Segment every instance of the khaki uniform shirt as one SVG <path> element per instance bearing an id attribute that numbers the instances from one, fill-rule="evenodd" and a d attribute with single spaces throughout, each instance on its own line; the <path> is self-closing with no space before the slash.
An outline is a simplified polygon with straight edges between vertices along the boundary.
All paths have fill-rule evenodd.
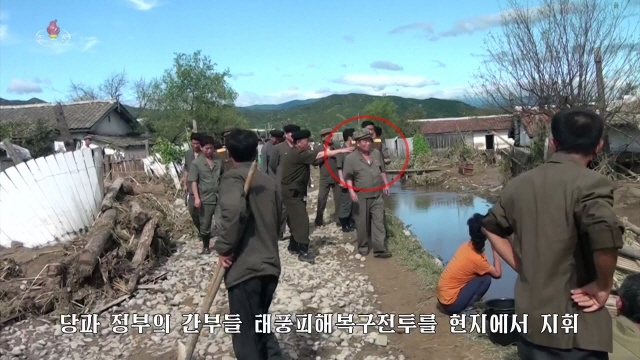
<path id="1" fill-rule="evenodd" d="M 207 161 L 206 156 L 202 155 L 197 157 L 193 162 L 189 170 L 187 181 L 197 183 L 200 200 L 202 204 L 216 204 L 217 200 L 220 178 L 224 171 L 223 169 L 222 160 L 215 156 L 212 159 L 212 164 L 210 167 Z"/>
<path id="2" fill-rule="evenodd" d="M 337 161 L 336 157 L 328 157 L 326 163 L 323 156 L 322 158 L 315 161 L 313 164 L 319 166 L 320 175 L 320 179 L 321 183 L 329 184 L 333 184 L 338 183 L 328 170 L 328 166 L 335 176 L 338 177 Z M 315 151 L 320 152 L 324 152 L 324 144 L 316 146 Z"/>
<path id="3" fill-rule="evenodd" d="M 528 313 L 526 339 L 534 344 L 561 349 L 577 348 L 586 350 L 612 352 L 612 338 L 611 318 L 605 307 L 593 313 L 585 313 L 572 301 L 570 290 L 583 286 L 595 280 L 597 276 L 593 256 L 594 249 L 621 248 L 623 228 L 613 211 L 613 190 L 611 182 L 597 172 L 587 169 L 569 154 L 558 152 L 545 164 L 523 174 L 507 183 L 499 201 L 493 206 L 483 224 L 487 230 L 505 238 L 513 234 L 511 242 L 514 252 L 521 261 L 521 271 L 517 279 L 515 289 L 516 313 L 519 322 Z M 577 314 L 577 331 L 563 329 L 563 317 Z M 546 323 L 551 326 L 551 331 L 545 325 L 544 315 L 548 315 Z M 557 314 L 557 320 L 552 319 Z"/>
<path id="4" fill-rule="evenodd" d="M 310 167 L 315 161 L 319 150 L 304 150 L 294 147 L 287 154 L 282 160 L 282 177 L 281 179 L 283 194 L 287 194 L 286 190 L 296 190 L 305 196 L 307 193 L 307 188 L 310 177 Z"/>
<path id="5" fill-rule="evenodd" d="M 185 168 L 188 173 L 190 168 L 191 168 L 191 164 L 192 164 L 196 157 L 194 152 L 193 149 L 190 149 L 186 151 L 185 156 Z M 187 180 L 187 188 L 186 190 L 188 194 L 192 194 L 191 182 Z"/>
<path id="6" fill-rule="evenodd" d="M 217 253 L 224 255 L 233 255 L 233 264 L 225 274 L 225 282 L 227 289 L 253 277 L 269 275 L 279 277 L 281 267 L 279 255 L 278 244 L 282 212 L 282 206 L 280 193 L 273 178 L 259 171 L 255 172 L 247 197 L 244 193 L 244 185 L 248 175 L 251 163 L 241 163 L 223 175 L 220 185 L 220 199 L 219 204 L 221 217 L 218 221 L 219 231 L 219 237 L 213 246 Z"/>
<path id="7" fill-rule="evenodd" d="M 386 170 L 382 155 L 379 151 L 372 149 L 370 152 L 370 163 L 365 159 L 361 151 L 357 150 L 347 155 L 344 161 L 343 174 L 345 181 L 352 180 L 353 187 L 363 189 L 374 189 L 385 185 L 381 175 L 386 172 Z M 367 198 L 372 198 L 382 195 L 382 190 L 375 191 L 358 191 L 358 197 L 363 196 Z"/>
<path id="8" fill-rule="evenodd" d="M 627 318 L 623 316 L 620 316 L 613 320 L 613 351 L 609 358 L 611 360 L 640 360 L 640 330 L 637 325 Z"/>
<path id="9" fill-rule="evenodd" d="M 388 148 L 382 139 L 378 138 L 372 141 L 371 147 L 377 150 L 382 154 L 384 160 L 385 159 L 389 159 L 390 157 Z"/>

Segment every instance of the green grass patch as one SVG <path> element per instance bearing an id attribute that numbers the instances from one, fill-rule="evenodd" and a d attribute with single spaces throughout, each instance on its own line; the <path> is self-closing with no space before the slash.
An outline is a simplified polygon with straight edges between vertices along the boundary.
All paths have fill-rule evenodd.
<path id="1" fill-rule="evenodd" d="M 400 259 L 401 263 L 409 269 L 417 274 L 419 278 L 423 281 L 427 289 L 435 291 L 438 281 L 443 269 L 442 262 L 424 250 L 423 246 L 415 236 L 404 234 L 405 227 L 404 223 L 394 215 L 387 211 L 387 226 L 389 233 L 389 247 L 395 258 Z"/>

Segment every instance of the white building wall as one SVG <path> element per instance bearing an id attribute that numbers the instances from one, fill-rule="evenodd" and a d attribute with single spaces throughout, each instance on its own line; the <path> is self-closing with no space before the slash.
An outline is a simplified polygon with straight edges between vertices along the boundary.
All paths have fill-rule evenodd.
<path id="1" fill-rule="evenodd" d="M 109 113 L 104 119 L 100 121 L 92 127 L 91 132 L 95 134 L 101 135 L 114 136 L 122 136 L 126 135 L 132 131 L 132 127 L 120 117 L 120 115 L 114 110 Z"/>
<path id="2" fill-rule="evenodd" d="M 507 148 L 513 145 L 513 139 L 508 139 L 508 130 L 495 131 L 495 133 L 500 136 L 494 136 L 494 149 Z M 486 150 L 486 135 L 491 135 L 490 133 L 482 132 L 477 132 L 473 134 L 473 146 L 477 149 L 482 150 Z"/>

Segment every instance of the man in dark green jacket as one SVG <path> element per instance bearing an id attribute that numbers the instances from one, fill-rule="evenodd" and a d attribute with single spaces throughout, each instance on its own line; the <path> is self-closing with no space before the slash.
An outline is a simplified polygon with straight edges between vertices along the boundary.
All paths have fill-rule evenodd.
<path id="1" fill-rule="evenodd" d="M 234 130 L 229 135 L 226 145 L 235 166 L 223 176 L 220 186 L 220 206 L 222 215 L 219 221 L 219 237 L 214 246 L 219 256 L 219 260 L 226 269 L 225 284 L 228 290 L 229 306 L 230 313 L 239 315 L 241 323 L 239 333 L 232 335 L 233 345 L 236 358 L 240 360 L 269 359 L 282 359 L 282 353 L 274 332 L 256 332 L 256 315 L 267 315 L 277 286 L 281 268 L 278 247 L 280 235 L 281 197 L 273 177 L 259 171 L 255 172 L 251 186 L 247 194 L 244 193 L 244 187 L 252 161 L 257 157 L 257 134 L 247 130 Z"/>
<path id="2" fill-rule="evenodd" d="M 318 159 L 325 154 L 318 149 L 310 151 L 309 138 L 311 134 L 308 130 L 300 130 L 292 135 L 294 145 L 283 159 L 282 168 L 282 185 L 281 183 L 283 201 L 289 220 L 289 224 L 291 231 L 291 236 L 288 249 L 290 253 L 299 255 L 299 260 L 314 264 L 314 258 L 309 252 L 309 220 L 306 208 L 306 203 L 307 187 L 310 176 L 310 166 Z M 354 149 L 339 149 L 337 150 L 327 150 L 327 156 L 334 156 L 341 153 L 349 153 Z"/>
<path id="3" fill-rule="evenodd" d="M 314 163 L 315 166 L 319 166 L 320 177 L 320 181 L 316 216 L 315 221 L 315 226 L 323 226 L 324 224 L 323 218 L 330 191 L 333 191 L 334 208 L 333 221 L 341 225 L 339 218 L 340 206 L 340 187 L 334 176 L 338 177 L 338 170 L 336 164 L 336 157 L 327 157 L 327 161 L 324 160 L 324 155 Z M 331 127 L 321 130 L 321 136 L 322 142 L 316 146 L 316 150 L 323 152 L 325 147 L 326 141 L 332 131 Z M 329 141 L 329 150 L 333 150 L 333 141 Z M 329 168 L 333 174 L 333 177 L 329 171 Z"/>

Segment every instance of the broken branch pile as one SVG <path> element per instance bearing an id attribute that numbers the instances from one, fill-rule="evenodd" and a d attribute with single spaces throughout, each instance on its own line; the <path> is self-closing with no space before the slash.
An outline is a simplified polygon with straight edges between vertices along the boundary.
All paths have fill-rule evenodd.
<path id="1" fill-rule="evenodd" d="M 65 249 L 57 250 L 59 257 L 55 262 L 46 264 L 35 278 L 20 278 L 23 274 L 20 264 L 10 259 L 0 259 L 0 327 L 29 313 L 42 314 L 52 312 L 69 314 L 102 311 L 125 300 L 141 287 L 145 288 L 167 274 L 152 274 L 160 257 L 170 256 L 173 245 L 170 240 L 173 236 L 193 230 L 182 199 L 176 200 L 174 187 L 161 184 L 140 184 L 133 178 L 129 181 L 119 177 L 112 184 L 105 184 L 106 194 L 100 207 L 101 212 L 89 232 L 71 243 L 62 245 Z"/>

